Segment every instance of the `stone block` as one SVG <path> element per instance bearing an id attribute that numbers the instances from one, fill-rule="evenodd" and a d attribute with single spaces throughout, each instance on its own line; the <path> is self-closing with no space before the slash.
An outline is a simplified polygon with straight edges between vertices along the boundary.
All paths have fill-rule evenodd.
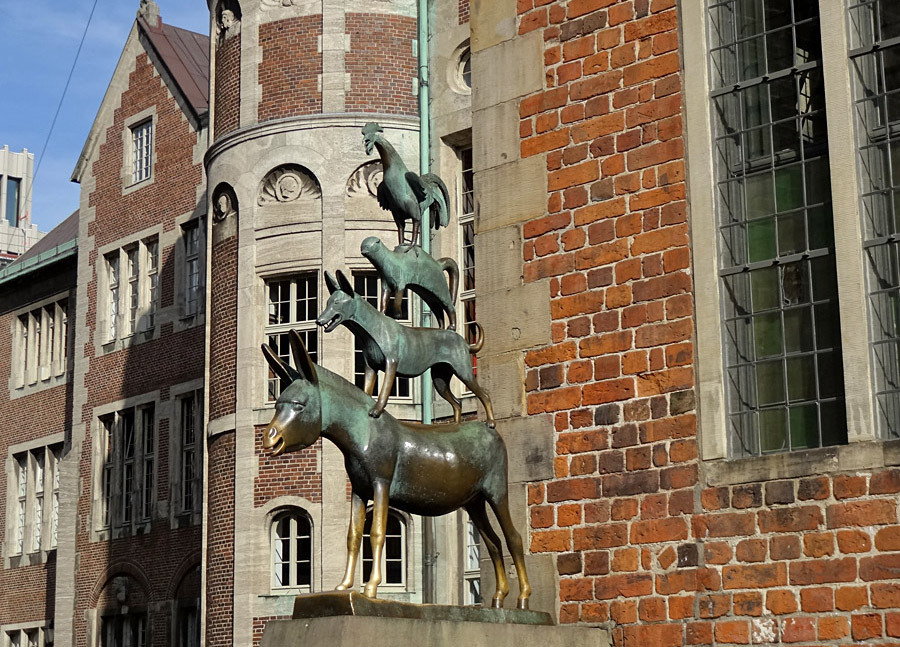
<path id="1" fill-rule="evenodd" d="M 470 5 L 471 49 L 475 52 L 495 45 L 501 42 L 512 39 L 516 34 L 517 4 L 516 0 L 472 0 Z"/>
<path id="2" fill-rule="evenodd" d="M 532 588 L 532 594 L 529 600 L 531 610 L 547 611 L 556 618 L 558 579 L 556 568 L 555 556 L 548 554 L 526 555 L 525 560 L 529 583 Z M 494 570 L 490 560 L 483 558 L 481 562 L 481 589 L 483 597 L 488 605 L 495 588 Z M 510 593 L 505 602 L 506 607 L 514 606 L 516 597 L 518 593 L 518 580 L 514 566 L 506 553 L 504 560 L 510 589 Z M 483 557 L 487 552 L 482 550 Z"/>
<path id="3" fill-rule="evenodd" d="M 518 160 L 520 151 L 519 116 L 518 101 L 512 100 L 479 110 L 474 116 L 472 128 L 473 156 L 474 171 L 476 172 Z"/>
<path id="4" fill-rule="evenodd" d="M 526 35 L 500 43 L 490 48 L 472 52 L 473 87 L 472 94 L 472 109 L 476 111 L 543 90 L 543 39 L 540 31 L 535 31 Z M 503 5 L 507 0 L 489 0 Z"/>
<path id="5" fill-rule="evenodd" d="M 476 209 L 476 232 L 480 233 L 490 230 L 524 222 L 542 216 L 546 212 L 547 196 L 547 171 L 544 156 L 535 156 L 475 173 L 474 182 L 477 200 Z"/>
<path id="6" fill-rule="evenodd" d="M 547 345 L 551 342 L 551 323 L 548 294 L 548 287 L 545 281 L 521 285 L 516 288 L 492 293 L 491 298 L 478 300 L 478 320 L 485 322 L 485 345 L 482 353 L 485 357 L 518 350 Z"/>
<path id="7" fill-rule="evenodd" d="M 497 430 L 504 439 L 509 457 L 509 475 L 508 479 L 510 483 L 519 483 L 550 479 L 554 474 L 553 464 L 555 453 L 555 435 L 552 417 L 547 414 L 497 420 Z"/>
<path id="8" fill-rule="evenodd" d="M 525 414 L 524 367 L 524 362 L 521 351 L 480 358 L 479 363 L 479 383 L 489 392 L 493 406 L 495 418 L 499 419 L 517 417 Z"/>
<path id="9" fill-rule="evenodd" d="M 506 227 L 479 232 L 475 239 L 476 263 L 479 269 L 476 295 L 481 298 L 495 291 L 514 288 L 522 285 L 523 266 L 521 229 L 517 224 Z M 479 258 L 490 261 L 478 264 Z"/>

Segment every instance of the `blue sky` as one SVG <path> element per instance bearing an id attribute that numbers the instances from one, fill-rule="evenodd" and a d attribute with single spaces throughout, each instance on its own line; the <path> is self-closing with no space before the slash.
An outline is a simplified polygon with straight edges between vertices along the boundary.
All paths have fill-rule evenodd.
<path id="1" fill-rule="evenodd" d="M 16 152 L 25 148 L 34 153 L 36 165 L 92 6 L 94 0 L 0 0 L 3 34 L 0 40 L 0 148 L 7 143 Z M 139 6 L 139 0 L 98 0 L 98 4 L 70 85 L 35 183 L 33 199 L 33 221 L 43 231 L 48 231 L 78 207 L 79 186 L 69 180 L 121 52 Z M 157 0 L 163 22 L 207 34 L 208 12 L 206 0 Z"/>

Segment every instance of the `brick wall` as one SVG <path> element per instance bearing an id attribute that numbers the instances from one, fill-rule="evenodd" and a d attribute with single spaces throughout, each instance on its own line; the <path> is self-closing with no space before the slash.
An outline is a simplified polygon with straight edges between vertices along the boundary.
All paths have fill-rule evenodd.
<path id="1" fill-rule="evenodd" d="M 286 19 L 262 24 L 259 29 L 259 43 L 263 51 L 262 60 L 259 66 L 259 82 L 262 92 L 258 110 L 258 122 L 274 119 L 319 113 L 323 110 L 320 83 L 322 71 L 322 55 L 319 49 L 318 41 L 322 33 L 322 15 L 310 15 Z"/>
<path id="2" fill-rule="evenodd" d="M 237 341 L 237 234 L 223 240 L 214 242 L 212 250 L 211 267 L 216 269 L 211 273 L 210 340 L 209 419 L 213 420 L 235 412 L 236 403 Z"/>
<path id="3" fill-rule="evenodd" d="M 346 15 L 346 28 L 350 38 L 350 50 L 346 55 L 346 69 L 350 76 L 350 86 L 346 94 L 346 110 L 350 112 L 376 112 L 412 116 L 418 115 L 417 100 L 413 92 L 413 81 L 416 77 L 416 61 L 411 42 L 417 38 L 417 26 L 415 18 L 374 13 L 348 13 Z"/>
<path id="4" fill-rule="evenodd" d="M 96 607 L 100 593 L 108 579 L 120 572 L 130 573 L 150 602 L 162 602 L 177 585 L 173 581 L 187 556 L 199 553 L 201 538 L 199 526 L 172 530 L 168 516 L 158 516 L 166 507 L 157 508 L 149 533 L 106 541 L 91 541 L 93 476 L 92 433 L 95 406 L 158 390 L 162 401 L 169 400 L 169 386 L 204 376 L 204 330 L 199 326 L 175 333 L 172 323 L 162 325 L 157 339 L 97 356 L 92 335 L 97 326 L 98 274 L 106 269 L 96 247 L 115 242 L 145 228 L 161 225 L 163 232 L 177 231 L 176 217 L 194 211 L 197 204 L 197 189 L 203 182 L 202 164 L 194 162 L 198 135 L 144 53 L 138 56 L 119 105 L 105 131 L 105 138 L 90 169 L 95 187 L 89 198 L 94 217 L 88 228 L 94 247 L 88 248 L 83 240 L 78 253 L 86 257 L 92 277 L 85 287 L 89 305 L 86 315 L 88 334 L 84 359 L 87 363 L 85 405 L 77 414 L 86 425 L 80 466 L 83 489 L 78 500 L 76 591 L 74 626 L 77 645 L 86 645 L 86 612 Z M 124 157 L 123 140 L 126 119 L 153 106 L 156 112 L 152 182 L 123 196 L 122 170 Z M 169 496 L 169 449 L 170 420 L 157 413 L 156 451 L 156 500 L 166 502 Z M 174 245 L 160 247 L 159 305 L 162 309 L 175 306 Z M 167 611 L 151 613 L 150 643 L 154 645 L 168 645 L 171 619 Z"/>
<path id="5" fill-rule="evenodd" d="M 319 469 L 319 457 L 322 447 L 322 439 L 302 451 L 292 452 L 273 458 L 263 449 L 263 435 L 268 425 L 255 427 L 255 451 L 258 458 L 259 468 L 254 487 L 254 506 L 258 508 L 274 498 L 290 495 L 303 497 L 312 502 L 319 503 L 322 499 L 322 475 Z"/>
<path id="6" fill-rule="evenodd" d="M 556 431 L 555 478 L 529 486 L 530 550 L 554 555 L 560 577 L 560 623 L 612 621 L 617 646 L 823 643 L 852 644 L 900 636 L 900 600 L 894 579 L 900 558 L 900 529 L 897 510 L 900 471 L 877 469 L 806 478 L 769 480 L 725 487 L 706 487 L 698 454 L 693 345 L 693 299 L 685 187 L 678 21 L 674 0 L 518 0 L 520 36 L 537 30 L 543 35 L 545 88 L 520 102 L 521 156 L 546 159 L 548 188 L 546 213 L 523 226 L 523 280 L 549 284 L 553 344 L 525 353 L 528 413 L 552 413 Z"/>
<path id="7" fill-rule="evenodd" d="M 206 629 L 206 645 L 211 647 L 220 645 L 231 647 L 233 643 L 234 530 L 235 432 L 228 432 L 212 438 L 208 444 L 208 459 L 210 467 L 208 471 L 207 548 L 206 601 L 205 617 Z"/>
<path id="8" fill-rule="evenodd" d="M 236 34 L 221 44 L 216 50 L 215 93 L 215 137 L 219 138 L 238 128 L 240 124 L 240 90 L 241 68 L 241 34 Z"/>
<path id="9" fill-rule="evenodd" d="M 459 24 L 461 25 L 469 22 L 469 13 L 470 15 L 469 6 L 470 0 L 459 0 L 458 5 Z"/>

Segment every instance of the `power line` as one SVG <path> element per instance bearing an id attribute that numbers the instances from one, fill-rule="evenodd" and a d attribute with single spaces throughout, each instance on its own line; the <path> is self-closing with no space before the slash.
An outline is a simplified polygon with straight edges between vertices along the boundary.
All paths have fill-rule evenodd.
<path id="1" fill-rule="evenodd" d="M 92 8 L 86 24 L 62 93 L 39 157 L 26 198 L 26 205 L 31 198 L 33 193 L 33 189 L 51 137 L 65 98 L 84 44 L 94 14 L 99 0 L 94 0 Z"/>

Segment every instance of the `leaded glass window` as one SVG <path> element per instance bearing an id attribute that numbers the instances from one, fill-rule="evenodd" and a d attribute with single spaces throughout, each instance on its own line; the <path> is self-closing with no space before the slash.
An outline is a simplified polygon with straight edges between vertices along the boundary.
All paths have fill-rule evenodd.
<path id="1" fill-rule="evenodd" d="M 730 454 L 743 456 L 846 443 L 841 354 L 828 160 L 825 101 L 818 10 L 815 0 L 729 0 L 709 4 L 711 84 L 721 284 L 723 304 L 727 402 Z"/>
<path id="2" fill-rule="evenodd" d="M 298 331 L 314 363 L 318 360 L 318 329 L 315 321 L 318 315 L 318 287 L 317 274 L 311 273 L 291 278 L 266 281 L 266 290 L 268 310 L 268 323 L 266 327 L 266 336 L 268 345 L 280 358 L 292 366 L 293 362 L 289 344 L 289 332 L 293 329 Z M 267 377 L 267 391 L 269 401 L 275 401 L 287 385 L 269 367 Z"/>
<path id="3" fill-rule="evenodd" d="M 312 572 L 312 525 L 308 515 L 300 511 L 283 514 L 275 519 L 272 530 L 273 588 L 279 589 L 311 588 Z"/>

